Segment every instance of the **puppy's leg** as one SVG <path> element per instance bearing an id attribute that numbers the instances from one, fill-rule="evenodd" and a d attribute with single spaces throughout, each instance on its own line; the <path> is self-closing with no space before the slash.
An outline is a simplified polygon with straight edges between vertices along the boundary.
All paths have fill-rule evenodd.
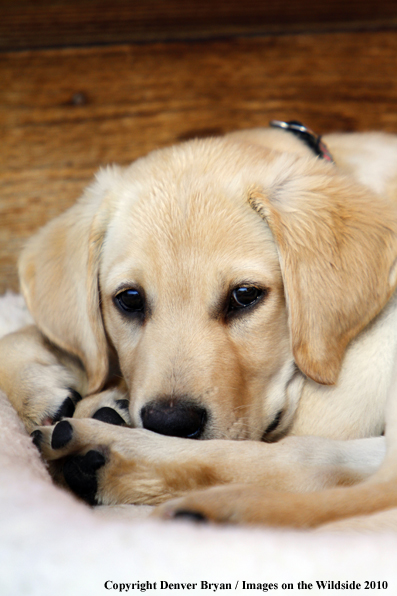
<path id="1" fill-rule="evenodd" d="M 394 476 L 391 472 L 390 459 L 385 460 L 386 442 L 381 438 L 345 442 L 346 450 L 345 454 L 347 467 L 351 469 L 352 475 L 360 468 L 360 462 L 366 466 L 372 461 L 373 473 L 365 477 L 364 468 L 360 474 L 363 480 L 356 485 L 342 488 L 334 488 L 302 494 L 287 492 L 270 492 L 261 486 L 255 486 L 244 484 L 225 487 L 217 487 L 203 491 L 196 491 L 183 498 L 170 501 L 158 509 L 154 514 L 167 519 L 183 517 L 200 520 L 208 520 L 224 523 L 246 523 L 305 528 L 311 528 L 358 516 L 365 516 L 397 507 L 397 479 L 394 465 Z M 346 522 L 339 527 L 350 528 Z M 383 473 L 386 463 L 388 475 Z M 324 461 L 323 473 L 328 468 Z M 375 527 L 373 522 L 368 527 Z"/>
<path id="2" fill-rule="evenodd" d="M 370 514 L 354 516 L 355 517 L 344 518 L 320 526 L 317 531 L 320 532 L 344 532 L 349 531 L 362 532 L 374 531 L 378 532 L 383 531 L 391 533 L 397 531 L 397 507 L 390 508 Z"/>
<path id="3" fill-rule="evenodd" d="M 258 442 L 217 440 L 199 441 L 164 436 L 141 429 L 132 429 L 108 425 L 96 420 L 82 420 L 74 419 L 61 421 L 54 428 L 42 427 L 35 431 L 35 441 L 46 459 L 65 461 L 63 472 L 67 483 L 79 495 L 92 503 L 110 504 L 133 503 L 156 504 L 199 488 L 236 483 L 248 483 L 276 490 L 316 490 L 340 484 L 351 484 L 365 478 L 375 471 L 382 460 L 384 452 L 382 439 L 374 439 L 373 448 L 363 440 L 351 442 L 351 449 L 346 447 L 350 442 L 340 442 L 310 437 L 289 437 L 276 444 L 267 444 Z M 373 454 L 361 468 L 355 465 L 357 454 L 359 450 Z"/>
<path id="4" fill-rule="evenodd" d="M 3 337 L 0 341 L 0 387 L 6 394 L 24 423 L 29 432 L 38 425 L 51 424 L 65 416 L 72 416 L 77 403 L 86 392 L 87 380 L 84 370 L 78 360 L 62 352 L 47 341 L 35 326 L 30 326 L 21 330 Z"/>
<path id="5" fill-rule="evenodd" d="M 233 523 L 265 524 L 269 526 L 311 528 L 335 521 L 361 515 L 365 515 L 397 507 L 397 480 L 379 484 L 366 484 L 345 488 L 337 488 L 304 494 L 283 492 L 271 492 L 262 487 L 249 485 L 234 485 L 227 487 L 216 487 L 201 491 L 197 491 L 183 498 L 170 501 L 156 510 L 155 514 L 166 519 L 183 517 L 202 521 L 206 520 L 222 523 Z"/>

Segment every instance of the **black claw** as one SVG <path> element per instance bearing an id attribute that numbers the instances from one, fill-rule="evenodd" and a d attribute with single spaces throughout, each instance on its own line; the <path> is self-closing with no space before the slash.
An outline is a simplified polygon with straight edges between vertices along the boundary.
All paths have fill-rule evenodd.
<path id="1" fill-rule="evenodd" d="M 51 447 L 54 449 L 59 449 L 65 446 L 71 439 L 73 435 L 73 428 L 71 424 L 66 420 L 58 422 L 53 431 L 51 441 Z"/>
<path id="2" fill-rule="evenodd" d="M 129 409 L 129 400 L 125 399 L 120 399 L 115 401 L 119 408 L 128 411 Z"/>
<path id="3" fill-rule="evenodd" d="M 202 523 L 207 522 L 208 520 L 202 513 L 194 511 L 186 510 L 178 510 L 174 512 L 172 517 L 175 519 L 185 519 L 189 521 L 192 521 Z"/>
<path id="4" fill-rule="evenodd" d="M 98 451 L 90 450 L 85 456 L 77 456 L 69 458 L 64 464 L 63 469 L 63 474 L 66 482 L 73 492 L 82 499 L 91 505 L 99 504 L 96 496 L 98 488 L 96 475 L 96 471 L 103 466 L 106 462 L 104 455 Z"/>
<path id="5" fill-rule="evenodd" d="M 58 410 L 53 418 L 53 423 L 55 423 L 66 417 L 72 417 L 74 413 L 75 409 L 75 405 L 71 397 L 67 397 L 62 404 Z"/>
<path id="6" fill-rule="evenodd" d="M 43 437 L 43 435 L 41 431 L 40 430 L 36 430 L 31 433 L 31 435 L 33 444 L 35 445 L 37 449 L 41 452 L 41 444 Z"/>
<path id="7" fill-rule="evenodd" d="M 55 414 L 52 420 L 53 424 L 54 424 L 64 418 L 74 417 L 73 416 L 75 409 L 76 404 L 81 401 L 82 397 L 76 390 L 72 388 L 68 388 L 69 395 L 63 402 L 58 410 Z"/>
<path id="8" fill-rule="evenodd" d="M 101 407 L 91 418 L 110 424 L 117 425 L 126 425 L 125 420 L 121 417 L 117 411 L 112 408 L 108 407 Z"/>

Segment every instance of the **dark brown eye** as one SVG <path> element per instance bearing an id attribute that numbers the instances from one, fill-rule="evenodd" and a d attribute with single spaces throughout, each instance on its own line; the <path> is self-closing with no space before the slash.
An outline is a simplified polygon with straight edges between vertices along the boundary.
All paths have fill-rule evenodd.
<path id="1" fill-rule="evenodd" d="M 263 290 L 254 286 L 241 286 L 234 289 L 231 294 L 229 306 L 229 311 L 240 310 L 251 306 L 257 302 L 264 294 Z"/>
<path id="2" fill-rule="evenodd" d="M 144 313 L 145 303 L 144 299 L 142 295 L 138 290 L 134 289 L 128 289 L 118 294 L 115 299 L 117 305 L 124 311 L 128 313 Z"/>

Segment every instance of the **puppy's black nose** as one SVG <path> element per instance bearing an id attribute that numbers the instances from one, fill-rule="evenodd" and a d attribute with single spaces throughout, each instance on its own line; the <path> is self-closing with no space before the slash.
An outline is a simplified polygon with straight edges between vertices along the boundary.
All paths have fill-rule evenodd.
<path id="1" fill-rule="evenodd" d="M 207 419 L 207 413 L 205 409 L 193 403 L 185 398 L 171 397 L 173 398 L 163 398 L 158 400 L 154 400 L 143 407 L 140 414 L 144 428 L 160 434 L 185 438 L 192 438 L 196 439 L 200 437 L 204 429 Z"/>

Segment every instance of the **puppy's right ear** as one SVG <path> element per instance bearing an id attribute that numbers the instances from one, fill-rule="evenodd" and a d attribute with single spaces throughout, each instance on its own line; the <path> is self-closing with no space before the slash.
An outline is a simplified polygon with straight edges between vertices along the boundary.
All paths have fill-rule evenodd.
<path id="1" fill-rule="evenodd" d="M 105 382 L 108 372 L 108 350 L 101 312 L 98 279 L 101 250 L 107 227 L 115 208 L 115 201 L 111 190 L 119 175 L 119 168 L 109 168 L 100 172 L 95 183 L 87 189 L 82 197 L 74 206 L 40 230 L 27 244 L 20 257 L 19 268 L 21 288 L 29 309 L 42 333 L 57 346 L 79 358 L 82 362 L 87 372 L 89 384 L 88 393 L 97 392 Z"/>

